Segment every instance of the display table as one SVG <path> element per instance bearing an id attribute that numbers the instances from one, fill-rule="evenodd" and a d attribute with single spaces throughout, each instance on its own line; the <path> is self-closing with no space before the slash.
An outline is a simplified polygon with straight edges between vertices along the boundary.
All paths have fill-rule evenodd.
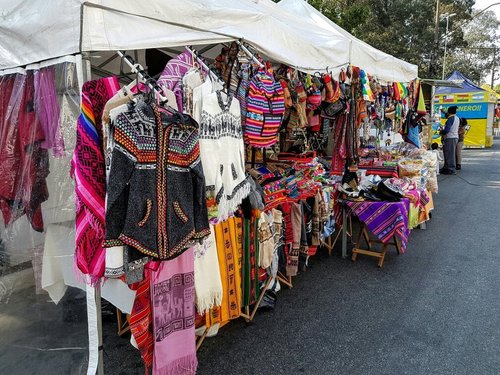
<path id="1" fill-rule="evenodd" d="M 345 201 L 346 209 L 352 214 L 358 217 L 361 223 L 361 227 L 359 237 L 355 247 L 352 251 L 352 260 L 355 261 L 358 254 L 366 255 L 375 257 L 379 259 L 378 266 L 382 268 L 387 248 L 390 245 L 395 246 L 399 254 L 405 251 L 408 240 L 410 230 L 408 224 L 410 201 L 404 197 L 400 202 L 381 202 L 365 201 L 361 202 Z M 382 251 L 376 251 L 372 249 L 372 243 L 382 243 Z M 361 238 L 365 239 L 368 248 L 360 248 Z M 370 233 L 374 235 L 377 239 L 370 239 Z"/>

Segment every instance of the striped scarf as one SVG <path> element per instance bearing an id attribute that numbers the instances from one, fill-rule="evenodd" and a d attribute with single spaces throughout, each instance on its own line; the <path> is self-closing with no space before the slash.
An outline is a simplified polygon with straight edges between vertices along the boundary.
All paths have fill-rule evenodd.
<path id="1" fill-rule="evenodd" d="M 72 161 L 72 171 L 75 181 L 76 219 L 76 232 L 75 259 L 78 269 L 84 274 L 90 275 L 90 284 L 95 285 L 104 274 L 105 251 L 102 246 L 105 226 L 105 164 L 102 143 L 102 115 L 105 104 L 120 88 L 116 76 L 87 82 L 83 85 L 82 92 L 81 113 L 78 119 L 76 144 Z"/>

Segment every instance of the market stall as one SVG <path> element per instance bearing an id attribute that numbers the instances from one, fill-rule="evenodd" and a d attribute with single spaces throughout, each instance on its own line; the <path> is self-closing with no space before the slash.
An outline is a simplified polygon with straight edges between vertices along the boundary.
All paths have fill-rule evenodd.
<path id="1" fill-rule="evenodd" d="M 489 92 L 478 86 L 459 72 L 455 70 L 447 80 L 452 81 L 461 82 L 461 88 L 454 88 L 440 87 L 436 89 L 435 95 L 433 100 L 434 112 L 439 114 L 441 110 L 445 111 L 449 106 L 458 106 L 457 113 L 458 116 L 466 119 L 470 129 L 465 135 L 464 146 L 471 148 L 478 148 L 491 147 L 493 144 L 493 127 L 496 98 L 495 94 Z M 443 117 L 441 121 L 443 125 L 445 121 Z"/>
<path id="2" fill-rule="evenodd" d="M 22 141 L 31 146 L 20 151 L 28 175 L 16 175 L 28 188 L 13 187 L 3 201 L 16 209 L 15 215 L 4 216 L 11 243 L 33 229 L 44 233 L 36 241 L 43 254 L 42 289 L 52 289 L 52 299 L 61 298 L 68 284 L 87 289 L 90 351 L 89 374 L 102 367 L 102 344 L 99 324 L 100 294 L 128 316 L 133 345 L 139 348 L 146 367 L 158 373 L 187 369 L 189 374 L 196 371 L 196 348 L 231 320 L 241 318 L 251 321 L 260 305 L 272 308 L 281 285 L 292 285 L 292 277 L 307 270 L 310 259 L 320 247 L 334 247 L 330 241 L 335 229 L 334 208 L 345 169 L 396 167 L 394 176 L 400 177 L 401 170 L 412 170 L 411 180 L 390 181 L 405 191 L 401 201 L 408 215 L 402 222 L 417 225 L 425 220 L 425 155 L 413 149 L 385 149 L 369 136 L 372 127 L 399 133 L 418 146 L 418 120 L 408 114 L 421 112 L 416 78 L 416 68 L 396 59 L 383 61 L 385 71 L 353 64 L 353 40 L 341 33 L 332 36 L 331 29 L 311 29 L 311 24 L 270 2 L 186 1 L 173 4 L 155 1 L 144 8 L 131 1 L 74 2 L 64 7 L 67 18 L 50 26 L 55 41 L 38 48 L 42 33 L 33 33 L 31 43 L 15 44 L 26 36 L 23 25 L 31 24 L 43 28 L 41 20 L 52 20 L 59 2 L 48 3 L 42 16 L 23 2 L 8 20 L 12 33 L 2 53 L 1 67 L 9 68 L 60 55 L 78 54 L 67 61 L 54 61 L 24 69 L 4 70 L 0 81 L 6 101 L 1 114 L 3 143 L 11 138 L 5 131 L 10 124 L 29 123 L 31 128 Z M 161 48 L 167 62 L 156 80 L 143 68 L 144 60 L 119 51 Z M 103 76 L 112 57 L 103 53 L 118 51 L 113 76 Z M 54 220 L 46 220 L 48 196 L 57 200 L 52 204 Z M 359 200 L 345 204 L 363 220 Z M 75 249 L 76 279 L 66 275 Z M 16 103 L 16 116 L 7 113 L 10 104 Z M 408 167 L 414 158 L 421 170 Z M 410 229 L 397 224 L 401 235 Z M 382 203 L 367 198 L 364 205 Z M 128 25 L 125 36 L 120 26 Z M 22 86 L 21 94 L 11 89 Z M 71 208 L 76 196 L 76 212 Z M 366 226 L 377 236 L 377 229 Z M 171 47 L 181 48 L 173 54 Z"/>

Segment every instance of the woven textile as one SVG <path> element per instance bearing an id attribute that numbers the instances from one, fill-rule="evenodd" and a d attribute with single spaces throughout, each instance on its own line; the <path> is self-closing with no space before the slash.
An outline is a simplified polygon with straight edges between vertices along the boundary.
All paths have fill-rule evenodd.
<path id="1" fill-rule="evenodd" d="M 219 317 L 220 321 L 214 321 L 218 317 L 212 316 L 212 325 L 216 323 L 222 323 L 239 317 L 241 313 L 241 236 L 239 233 L 241 230 L 241 219 L 232 217 L 225 221 L 220 223 L 215 226 L 215 233 L 217 245 L 218 258 L 223 290 L 223 297 Z"/>
<path id="2" fill-rule="evenodd" d="M 151 282 L 151 270 L 145 269 L 144 278 L 141 282 L 131 285 L 131 290 L 136 290 L 136 294 L 133 307 L 129 319 L 130 330 L 136 342 L 145 366 L 145 374 L 148 375 L 153 362 L 153 326 L 151 304 L 150 284 Z"/>
<path id="3" fill-rule="evenodd" d="M 285 111 L 284 92 L 280 82 L 274 79 L 271 73 L 261 70 L 250 82 L 247 100 L 247 108 L 245 134 L 245 142 L 255 147 L 269 147 L 273 145 L 277 142 L 277 136 Z"/>
<path id="4" fill-rule="evenodd" d="M 192 54 L 188 52 L 184 52 L 179 55 L 168 62 L 163 71 L 160 77 L 157 81 L 159 85 L 165 89 L 173 91 L 176 97 L 178 110 L 183 108 L 183 96 L 182 79 L 187 72 L 193 67 L 194 63 Z"/>
<path id="5" fill-rule="evenodd" d="M 161 262 L 157 272 L 152 273 L 151 301 L 153 314 L 154 342 L 153 375 L 192 375 L 196 373 L 197 363 L 195 343 L 195 298 L 194 275 L 194 249 L 190 248 L 174 259 Z"/>
<path id="6" fill-rule="evenodd" d="M 347 206 L 367 227 L 378 239 L 384 243 L 388 243 L 393 236 L 398 236 L 401 241 L 402 252 L 405 251 L 410 231 L 408 226 L 409 224 L 409 205 L 410 203 L 408 199 L 403 199 L 398 202 L 371 202 L 367 201 L 363 202 L 346 202 Z"/>
<path id="7" fill-rule="evenodd" d="M 116 76 L 87 82 L 83 85 L 82 92 L 81 114 L 78 120 L 76 144 L 72 161 L 72 166 L 75 182 L 76 216 L 76 238 L 75 251 L 76 265 L 82 273 L 90 275 L 92 284 L 96 283 L 103 276 L 104 270 L 105 253 L 103 247 L 103 243 L 105 227 L 105 199 L 106 189 L 105 164 L 102 141 L 102 115 L 105 104 L 120 88 Z"/>

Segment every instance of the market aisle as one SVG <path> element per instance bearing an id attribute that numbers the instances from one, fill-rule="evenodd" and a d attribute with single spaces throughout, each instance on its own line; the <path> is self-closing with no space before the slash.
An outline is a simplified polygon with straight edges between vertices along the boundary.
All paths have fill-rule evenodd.
<path id="1" fill-rule="evenodd" d="M 293 289 L 281 292 L 275 312 L 258 314 L 253 325 L 247 326 L 241 321 L 228 325 L 216 339 L 206 340 L 199 352 L 199 374 L 438 374 L 500 374 L 500 293 L 500 253 L 498 249 L 498 233 L 500 225 L 500 146 L 496 145 L 492 150 L 465 150 L 464 170 L 457 176 L 440 176 L 440 194 L 435 199 L 436 212 L 426 231 L 414 231 L 411 235 L 407 253 L 399 258 L 392 252 L 387 256 L 383 269 L 378 269 L 373 258 L 359 257 L 358 263 L 320 256 L 313 261 L 313 269 L 297 278 Z"/>

